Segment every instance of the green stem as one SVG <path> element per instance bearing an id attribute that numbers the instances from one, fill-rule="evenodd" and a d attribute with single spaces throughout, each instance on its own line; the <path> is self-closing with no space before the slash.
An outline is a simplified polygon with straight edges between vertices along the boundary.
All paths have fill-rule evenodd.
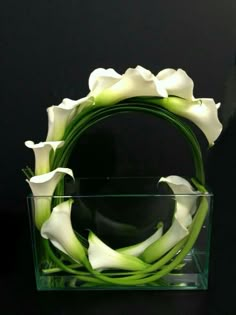
<path id="1" fill-rule="evenodd" d="M 76 271 L 68 266 L 65 265 L 61 260 L 56 257 L 50 247 L 49 242 L 48 240 L 44 239 L 43 240 L 44 247 L 46 251 L 46 252 L 48 255 L 57 266 L 59 266 L 60 269 L 74 275 L 76 275 L 76 277 L 82 281 L 90 282 L 100 284 L 104 283 L 104 281 L 97 279 L 93 278 L 95 277 L 88 276 L 88 273 L 86 272 L 80 271 Z"/>
<path id="2" fill-rule="evenodd" d="M 54 267 L 54 268 L 43 269 L 42 272 L 45 274 L 50 274 L 60 272 L 64 271 L 63 270 L 63 269 L 58 267 Z M 67 267 L 74 270 L 76 268 L 82 267 L 80 266 L 82 265 L 74 264 L 69 264 L 71 265 L 67 265 Z"/>
<path id="3" fill-rule="evenodd" d="M 23 168 L 22 171 L 27 178 L 28 179 L 29 179 L 35 175 L 34 173 L 29 166 L 26 166 L 26 168 Z"/>
<path id="4" fill-rule="evenodd" d="M 100 109 L 94 112 L 90 112 L 88 117 L 86 117 L 81 121 L 77 118 L 77 123 L 73 122 L 73 128 L 69 128 L 70 132 L 66 134 L 65 143 L 59 152 L 53 163 L 53 168 L 65 166 L 69 158 L 71 152 L 75 144 L 77 139 L 89 128 L 100 121 L 119 113 L 132 111 L 149 113 L 149 114 L 166 119 L 178 129 L 182 132 L 190 145 L 193 153 L 193 157 L 196 171 L 196 177 L 198 181 L 204 185 L 205 181 L 203 164 L 202 163 L 202 158 L 200 146 L 196 138 L 189 127 L 182 121 L 178 117 L 164 109 L 154 105 L 127 103 L 129 104 L 119 104 L 109 108 Z"/>

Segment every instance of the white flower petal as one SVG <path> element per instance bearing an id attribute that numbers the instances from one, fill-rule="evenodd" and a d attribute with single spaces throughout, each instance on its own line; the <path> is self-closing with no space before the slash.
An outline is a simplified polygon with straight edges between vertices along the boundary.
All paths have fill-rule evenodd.
<path id="1" fill-rule="evenodd" d="M 150 263 L 158 259 L 168 252 L 172 248 L 180 241 L 189 234 L 187 227 L 188 228 L 192 222 L 192 216 L 195 212 L 197 208 L 197 199 L 201 193 L 199 191 L 195 191 L 189 182 L 183 178 L 179 176 L 170 176 L 166 178 L 162 177 L 159 181 L 159 183 L 163 182 L 167 183 L 173 192 L 176 203 L 175 208 L 175 212 L 172 224 L 166 233 L 159 239 L 151 244 L 144 252 L 141 256 L 142 259 L 147 262 Z"/>
<path id="2" fill-rule="evenodd" d="M 180 241 L 189 234 L 188 229 L 183 226 L 175 217 L 171 226 L 167 232 L 159 239 L 148 247 L 141 256 L 142 259 L 148 263 L 151 263 L 163 256 L 165 254 L 172 248 Z"/>
<path id="3" fill-rule="evenodd" d="M 175 217 L 179 222 L 181 224 L 185 227 L 187 227 L 191 224 L 192 220 L 192 216 L 195 212 L 197 207 L 197 200 L 200 192 L 195 190 L 187 180 L 179 176 L 173 176 L 175 175 L 164 178 L 163 176 L 159 181 L 159 183 L 163 182 L 167 183 L 173 192 L 174 193 L 176 202 Z"/>
<path id="4" fill-rule="evenodd" d="M 124 75 L 123 74 L 124 84 L 127 82 L 127 83 L 131 84 L 129 85 L 134 87 L 132 91 L 130 90 L 131 95 L 127 97 L 144 96 L 156 96 L 167 97 L 168 95 L 165 89 L 158 79 L 148 70 L 141 66 L 138 66 L 134 69 L 130 68 L 126 71 Z"/>
<path id="5" fill-rule="evenodd" d="M 140 270 L 145 269 L 148 265 L 141 260 L 136 257 L 119 253 L 108 246 L 99 239 L 94 233 L 90 232 L 89 237 L 89 243 L 88 254 L 90 263 L 93 268 L 97 270 L 112 269 L 135 270 Z"/>
<path id="6" fill-rule="evenodd" d="M 202 130 L 208 140 L 209 144 L 213 145 L 215 140 L 218 138 L 222 130 L 222 125 L 218 118 L 218 112 L 219 104 L 215 104 L 214 100 L 205 98 L 201 99 L 195 99 L 192 101 L 179 98 L 175 97 L 171 97 L 161 100 L 160 105 L 172 112 L 178 115 L 188 119 L 191 121 Z"/>
<path id="7" fill-rule="evenodd" d="M 54 141 L 63 139 L 63 138 L 67 124 L 68 126 L 70 116 L 72 113 L 73 109 L 66 109 L 56 106 L 52 106 L 48 108 L 47 107 L 48 119 L 48 132 L 47 136 L 46 141 Z"/>
<path id="8" fill-rule="evenodd" d="M 167 91 L 168 95 L 172 95 L 191 100 L 193 99 L 193 87 L 194 85 L 192 79 L 188 76 L 186 72 L 181 69 L 176 70 L 172 69 L 164 69 L 158 73 L 156 77 L 159 80 L 163 87 Z"/>
<path id="9" fill-rule="evenodd" d="M 60 141 L 44 142 L 40 142 L 36 144 L 32 141 L 28 140 L 30 141 L 26 141 L 25 144 L 28 148 L 36 149 L 45 148 L 47 146 L 51 147 L 54 151 L 58 148 L 63 146 L 64 142 L 65 141 Z"/>
<path id="10" fill-rule="evenodd" d="M 50 153 L 53 148 L 54 153 L 58 147 L 59 148 L 63 146 L 64 142 L 64 141 L 43 142 L 41 142 L 36 144 L 32 141 L 26 141 L 25 144 L 27 147 L 33 149 L 35 157 L 35 174 L 38 175 L 46 173 L 50 171 Z"/>
<path id="11" fill-rule="evenodd" d="M 152 235 L 142 242 L 141 242 L 137 244 L 133 245 L 123 248 L 118 249 L 117 252 L 124 254 L 130 255 L 138 257 L 139 256 L 143 253 L 146 248 L 156 241 L 162 236 L 163 230 L 163 224 L 159 224 L 158 226 L 158 230 Z"/>
<path id="12" fill-rule="evenodd" d="M 213 145 L 215 140 L 218 138 L 222 130 L 222 125 L 219 120 L 218 117 L 218 109 L 220 106 L 220 104 L 216 104 L 213 99 L 209 99 L 203 98 L 204 99 L 199 99 L 199 103 L 197 106 L 196 104 L 190 107 L 183 117 L 187 118 L 194 122 L 202 131 L 206 136 L 210 145 Z"/>
<path id="13" fill-rule="evenodd" d="M 86 97 L 76 100 L 72 100 L 68 98 L 64 98 L 61 104 L 58 105 L 58 107 L 68 110 L 72 110 L 79 106 L 79 105 L 84 104 L 92 104 L 93 102 L 93 97 L 89 96 L 86 96 Z"/>
<path id="14" fill-rule="evenodd" d="M 53 171 L 48 173 L 31 177 L 30 180 L 26 180 L 30 187 L 33 194 L 34 208 L 34 213 L 36 228 L 40 229 L 43 223 L 47 220 L 50 215 L 51 209 L 51 202 L 52 196 L 57 185 L 64 175 L 69 175 L 73 177 L 73 173 L 71 169 L 65 168 L 58 168 Z"/>
<path id="15" fill-rule="evenodd" d="M 73 230 L 71 222 L 71 206 L 74 200 L 68 200 L 56 206 L 53 210 L 48 220 L 44 222 L 41 229 L 41 233 L 42 237 L 50 240 L 54 246 L 69 256 L 76 261 L 82 263 L 85 259 L 85 252 L 80 242 L 77 238 Z"/>
<path id="16" fill-rule="evenodd" d="M 62 178 L 66 174 L 72 177 L 73 177 L 73 173 L 71 169 L 67 168 L 58 168 L 48 173 L 36 176 L 31 177 L 30 180 L 26 180 L 30 186 L 31 189 L 34 196 L 52 196 L 56 187 L 58 183 Z"/>
<path id="17" fill-rule="evenodd" d="M 47 141 L 54 141 L 63 139 L 64 134 L 66 128 L 69 123 L 74 117 L 75 116 L 77 111 L 77 107 L 85 107 L 93 104 L 94 103 L 94 99 L 91 95 L 86 97 L 75 101 L 68 99 L 64 99 L 60 105 L 56 106 L 52 106 L 47 109 L 48 115 L 48 128 Z"/>
<path id="18" fill-rule="evenodd" d="M 97 95 L 105 89 L 108 88 L 120 80 L 121 76 L 121 75 L 117 73 L 114 69 L 111 68 L 107 69 L 101 68 L 97 68 L 99 69 L 95 69 L 90 75 L 89 80 L 89 87 L 90 91 L 93 91 L 93 95 Z"/>
<path id="19" fill-rule="evenodd" d="M 95 103 L 98 105 L 109 105 L 114 104 L 122 100 L 133 97 L 140 96 L 159 96 L 166 97 L 167 93 L 154 75 L 148 70 L 138 65 L 135 69 L 131 68 L 127 69 L 125 73 L 120 77 L 109 78 L 103 77 L 103 84 L 96 83 L 90 84 L 93 88 L 95 85 L 95 90 L 91 90 L 90 95 L 95 95 Z M 96 87 L 99 86 L 99 88 Z"/>

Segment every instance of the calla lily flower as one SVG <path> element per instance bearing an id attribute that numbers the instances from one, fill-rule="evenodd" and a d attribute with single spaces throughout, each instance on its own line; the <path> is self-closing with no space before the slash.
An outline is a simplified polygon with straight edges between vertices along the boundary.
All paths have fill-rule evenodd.
<path id="1" fill-rule="evenodd" d="M 35 175 L 39 175 L 50 172 L 50 153 L 53 148 L 54 153 L 58 147 L 59 148 L 63 146 L 64 142 L 64 141 L 43 142 L 41 142 L 36 144 L 32 141 L 26 141 L 25 144 L 27 147 L 33 149 L 35 157 Z"/>
<path id="2" fill-rule="evenodd" d="M 31 177 L 30 180 L 26 179 L 31 189 L 34 197 L 35 215 L 35 223 L 38 229 L 40 229 L 44 221 L 50 216 L 51 208 L 51 198 L 57 185 L 64 175 L 69 175 L 73 178 L 73 173 L 71 169 L 67 168 L 58 168 L 48 173 Z"/>
<path id="3" fill-rule="evenodd" d="M 176 204 L 175 213 L 175 217 L 183 226 L 188 227 L 189 227 L 192 222 L 192 217 L 194 214 L 197 208 L 197 200 L 199 197 L 200 192 L 195 190 L 194 189 L 190 183 L 185 179 L 179 176 L 177 176 L 171 175 L 173 176 L 163 177 L 159 180 L 159 183 L 166 182 L 170 188 L 175 196 Z"/>
<path id="4" fill-rule="evenodd" d="M 172 248 L 180 241 L 189 234 L 188 229 L 182 225 L 181 224 L 175 217 L 171 226 L 167 232 L 157 241 L 151 244 L 147 249 L 141 256 L 142 259 L 147 262 L 150 263 L 160 258 Z"/>
<path id="5" fill-rule="evenodd" d="M 64 133 L 67 126 L 72 119 L 73 119 L 77 112 L 77 107 L 82 106 L 88 106 L 94 103 L 94 100 L 92 96 L 88 96 L 77 100 L 71 100 L 67 98 L 63 100 L 61 104 L 57 106 L 52 106 L 47 109 L 48 115 L 48 132 L 47 136 L 46 141 L 57 141 L 63 139 Z"/>
<path id="6" fill-rule="evenodd" d="M 137 257 L 141 255 L 148 246 L 149 246 L 156 241 L 162 236 L 163 232 L 163 223 L 159 223 L 157 227 L 158 228 L 156 232 L 145 240 L 144 241 L 137 244 L 122 248 L 118 249 L 117 252 L 130 255 Z"/>
<path id="7" fill-rule="evenodd" d="M 30 180 L 26 180 L 29 184 L 34 196 L 49 196 L 53 195 L 55 189 L 58 183 L 62 178 L 66 174 L 71 176 L 72 177 L 73 177 L 73 173 L 71 169 L 67 168 L 58 168 L 48 173 L 36 176 L 31 177 Z"/>
<path id="8" fill-rule="evenodd" d="M 183 178 L 178 176 L 170 176 L 166 178 L 162 177 L 158 183 L 166 182 L 173 192 L 175 196 L 176 205 L 175 206 L 175 212 L 172 224 L 168 231 L 159 239 L 150 245 L 144 252 L 141 256 L 143 260 L 149 263 L 155 261 L 166 253 L 180 241 L 189 234 L 188 228 L 192 222 L 192 216 L 195 212 L 197 208 L 197 199 L 199 195 L 200 191 L 195 191 L 189 182 Z"/>
<path id="9" fill-rule="evenodd" d="M 109 88 L 116 83 L 123 77 L 113 69 L 112 68 L 106 69 L 102 68 L 98 68 L 93 71 L 90 75 L 88 83 L 89 83 L 89 88 L 93 95 L 97 96 L 98 95 L 105 89 Z"/>
<path id="10" fill-rule="evenodd" d="M 97 69 L 91 73 L 89 80 L 90 95 L 95 97 L 95 101 L 96 105 L 111 105 L 128 98 L 139 96 L 156 96 L 167 97 L 168 95 L 166 91 L 162 86 L 157 78 L 148 70 L 140 66 L 135 67 L 137 68 L 128 68 L 124 74 L 120 75 L 112 69 Z"/>
<path id="11" fill-rule="evenodd" d="M 180 116 L 188 119 L 198 126 L 205 135 L 210 145 L 212 146 L 222 131 L 222 125 L 218 118 L 218 109 L 220 105 L 215 103 L 213 99 L 201 98 L 203 99 L 194 99 L 193 92 L 194 83 L 184 70 L 180 69 L 165 69 L 161 71 L 155 76 L 148 70 L 138 65 L 135 69 L 129 67 L 123 75 L 118 74 L 114 69 L 106 69 L 100 68 L 93 71 L 89 78 L 89 85 L 90 91 L 89 96 L 94 96 L 96 105 L 111 105 L 128 98 L 141 96 L 160 97 L 164 99 L 159 99 L 157 104 Z"/>
<path id="12" fill-rule="evenodd" d="M 71 222 L 71 208 L 73 201 L 72 199 L 66 201 L 61 203 L 54 208 L 48 220 L 43 223 L 41 230 L 41 236 L 46 239 L 49 239 L 54 246 L 69 256 L 78 263 L 82 263 L 86 261 L 86 254 L 84 249 L 82 245 L 76 236 L 73 230 Z"/>
<path id="13" fill-rule="evenodd" d="M 97 237 L 94 233 L 90 231 L 88 240 L 89 240 L 88 256 L 91 265 L 93 269 L 98 270 L 111 269 L 115 269 L 132 270 L 132 271 L 145 269 L 149 265 L 145 263 L 141 260 L 136 257 L 131 256 L 126 254 L 120 253 L 114 250 L 108 246 Z"/>
<path id="14" fill-rule="evenodd" d="M 187 74 L 184 70 L 180 69 L 176 70 L 172 69 L 164 69 L 158 73 L 156 77 L 160 82 L 163 87 L 167 92 L 169 96 L 172 95 L 180 97 L 185 99 L 192 100 L 193 98 L 193 87 L 194 85 L 192 80 Z"/>
<path id="15" fill-rule="evenodd" d="M 219 136 L 222 130 L 222 125 L 218 118 L 218 108 L 220 107 L 220 103 L 216 104 L 213 99 L 201 98 L 203 99 L 195 99 L 191 101 L 175 97 L 169 97 L 161 100 L 160 105 L 172 112 L 178 115 L 188 119 L 194 123 L 194 124 L 200 128 L 205 135 L 211 147 L 214 143 L 214 142 Z"/>

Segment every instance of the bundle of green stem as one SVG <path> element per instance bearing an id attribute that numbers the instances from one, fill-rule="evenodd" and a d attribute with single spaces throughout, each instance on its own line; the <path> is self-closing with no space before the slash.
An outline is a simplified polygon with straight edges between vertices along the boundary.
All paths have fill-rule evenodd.
<path id="1" fill-rule="evenodd" d="M 157 97 L 140 97 L 127 100 L 111 106 L 94 106 L 86 108 L 73 119 L 67 127 L 63 137 L 64 145 L 57 150 L 55 154 L 51 154 L 50 159 L 50 169 L 54 170 L 60 167 L 66 167 L 69 159 L 78 140 L 86 130 L 101 121 L 120 113 L 135 112 L 145 113 L 166 120 L 178 130 L 184 136 L 188 143 L 192 153 L 193 160 L 195 167 L 195 177 L 191 182 L 202 195 L 191 224 L 188 228 L 188 235 L 182 239 L 166 253 L 156 260 L 150 259 L 141 255 L 140 259 L 144 258 L 145 266 L 140 270 L 128 271 L 100 271 L 93 269 L 88 258 L 87 252 L 87 248 L 84 247 L 84 251 L 83 260 L 78 263 L 69 263 L 59 258 L 50 245 L 48 240 L 42 239 L 48 256 L 53 263 L 53 268 L 45 269 L 43 273 L 47 274 L 64 271 L 73 275 L 79 280 L 83 282 L 85 286 L 115 285 L 124 286 L 133 286 L 157 283 L 161 283 L 163 277 L 176 269 L 180 267 L 185 257 L 192 248 L 199 235 L 209 209 L 208 197 L 203 195 L 206 194 L 204 170 L 200 146 L 196 137 L 190 127 L 181 119 L 178 116 L 163 108 L 163 103 L 165 99 Z M 54 195 L 62 197 L 55 200 L 58 204 L 64 201 L 64 185 L 63 178 L 57 186 Z M 78 239 L 82 240 L 77 232 Z M 147 264 L 147 260 L 152 261 Z"/>

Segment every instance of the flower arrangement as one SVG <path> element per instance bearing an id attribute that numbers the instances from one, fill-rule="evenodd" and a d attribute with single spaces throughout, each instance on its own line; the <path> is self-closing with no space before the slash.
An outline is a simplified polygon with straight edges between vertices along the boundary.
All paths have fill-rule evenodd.
<path id="1" fill-rule="evenodd" d="M 32 141 L 26 141 L 24 145 L 33 150 L 35 157 L 35 166 L 34 170 L 27 167 L 24 171 L 33 196 L 33 220 L 45 254 L 47 265 L 40 272 L 47 274 L 64 272 L 75 277 L 80 281 L 80 286 L 140 286 L 156 283 L 160 285 L 162 279 L 174 270 L 180 269 L 184 258 L 192 248 L 197 239 L 209 209 L 208 191 L 205 187 L 205 178 L 200 146 L 194 133 L 186 121 L 191 121 L 203 132 L 209 143 L 209 147 L 213 146 L 215 141 L 221 133 L 222 126 L 218 118 L 218 109 L 220 105 L 215 103 L 213 99 L 207 98 L 194 98 L 193 93 L 193 81 L 183 70 L 165 69 L 155 75 L 140 65 L 135 68 L 129 68 L 121 75 L 112 69 L 96 69 L 89 75 L 89 95 L 78 100 L 63 99 L 62 103 L 57 106 L 52 106 L 47 109 L 48 117 L 48 130 L 46 140 L 36 144 Z M 106 244 L 90 229 L 87 241 L 72 227 L 71 216 L 73 197 L 64 197 L 64 176 L 69 176 L 74 179 L 73 170 L 66 167 L 69 158 L 77 141 L 84 131 L 98 122 L 117 113 L 130 111 L 148 113 L 166 120 L 181 132 L 189 144 L 192 152 L 195 168 L 195 176 L 190 182 L 179 176 L 173 175 L 160 179 L 158 185 L 164 183 L 169 186 L 175 197 L 175 209 L 171 225 L 164 234 L 163 222 L 158 222 L 155 232 L 145 240 L 136 244 L 117 249 L 112 248 Z M 55 201 L 54 196 L 60 196 Z"/>

